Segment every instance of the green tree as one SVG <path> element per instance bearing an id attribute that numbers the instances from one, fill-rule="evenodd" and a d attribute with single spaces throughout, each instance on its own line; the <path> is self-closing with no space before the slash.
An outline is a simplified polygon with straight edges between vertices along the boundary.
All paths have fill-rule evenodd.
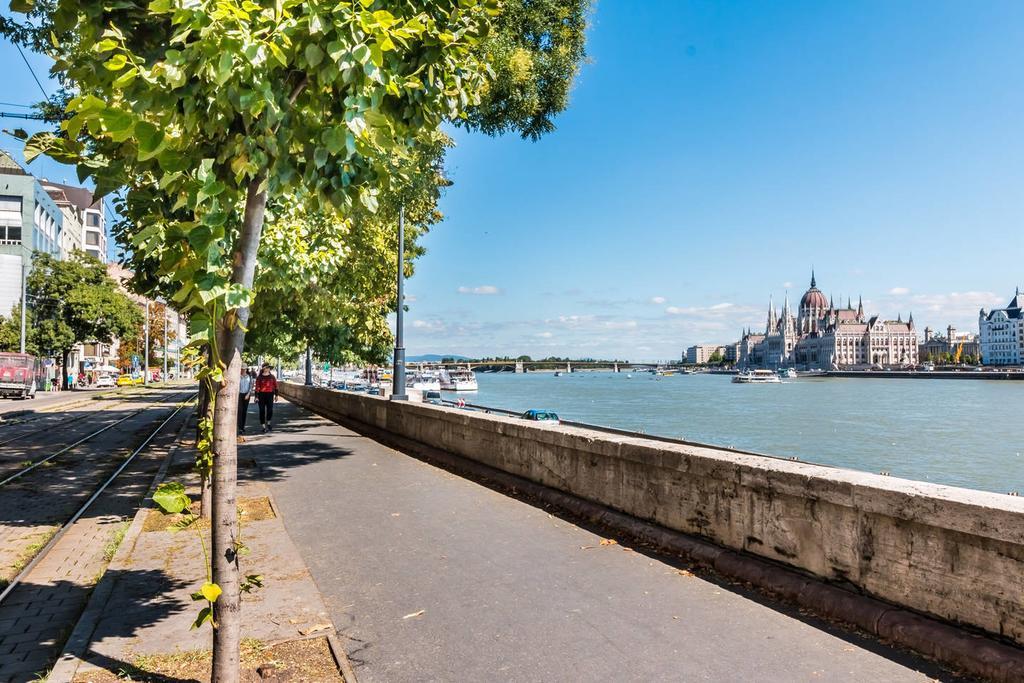
<path id="1" fill-rule="evenodd" d="M 36 252 L 26 285 L 28 298 L 32 313 L 32 323 L 29 334 L 33 347 L 43 354 L 58 357 L 64 370 L 63 380 L 66 389 L 68 360 L 72 349 L 78 343 L 90 342 L 111 343 L 115 337 L 128 336 L 142 323 L 142 315 L 137 305 L 124 294 L 107 274 L 103 264 L 82 252 L 75 252 L 68 260 L 59 260 L 46 253 Z"/>
<path id="2" fill-rule="evenodd" d="M 0 351 L 11 352 L 19 352 L 21 335 L 21 307 L 20 303 L 13 308 L 9 317 L 0 316 Z M 38 356 L 38 352 L 30 335 L 26 334 L 26 352 Z M 26 318 L 26 331 L 31 330 L 30 311 Z"/>
<path id="3" fill-rule="evenodd" d="M 513 128 L 532 138 L 550 127 L 550 117 L 564 107 L 567 88 L 543 82 L 561 73 L 572 74 L 583 49 L 564 51 L 583 40 L 583 26 L 570 23 L 587 5 L 583 0 L 550 0 L 536 13 L 530 0 L 411 0 L 400 4 L 371 0 L 343 3 L 322 0 L 263 2 L 248 0 L 154 0 L 145 7 L 132 3 L 83 3 L 61 0 L 33 24 L 53 40 L 56 72 L 76 89 L 58 133 L 35 135 L 26 148 L 27 157 L 42 151 L 61 161 L 78 164 L 81 177 L 93 177 L 99 195 L 124 186 L 122 241 L 129 251 L 141 290 L 169 293 L 179 309 L 189 313 L 192 343 L 210 345 L 212 359 L 206 375 L 216 393 L 211 439 L 201 440 L 202 465 L 214 468 L 212 582 L 219 587 L 196 623 L 215 619 L 213 678 L 218 681 L 237 679 L 239 632 L 238 528 L 234 505 L 236 484 L 235 397 L 264 225 L 274 223 L 277 202 L 333 212 L 378 211 L 380 192 L 407 179 L 396 159 L 410 159 L 419 146 L 432 144 L 442 121 L 452 121 L 494 132 Z M 490 62 L 504 30 L 510 42 L 529 54 L 534 67 L 499 89 Z M 540 58 L 556 42 L 559 59 L 573 61 L 573 68 L 544 67 Z M 502 24 L 501 13 L 523 7 L 519 21 Z M 32 0 L 15 0 L 13 9 L 32 9 Z M 523 61 L 515 49 L 507 59 Z"/>
<path id="4" fill-rule="evenodd" d="M 720 365 L 724 360 L 724 356 L 720 351 L 716 350 L 711 355 L 708 359 L 707 364 L 710 365 Z"/>

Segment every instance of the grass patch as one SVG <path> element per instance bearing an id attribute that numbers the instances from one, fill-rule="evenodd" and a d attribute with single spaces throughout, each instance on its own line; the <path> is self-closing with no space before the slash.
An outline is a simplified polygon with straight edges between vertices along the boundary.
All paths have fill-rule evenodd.
<path id="1" fill-rule="evenodd" d="M 130 520 L 124 519 L 118 525 L 113 534 L 104 547 L 103 558 L 108 563 L 112 560 L 116 552 L 120 546 L 130 525 Z"/>
<path id="2" fill-rule="evenodd" d="M 270 519 L 276 517 L 268 497 L 251 497 L 247 498 L 240 498 L 237 505 L 240 523 L 245 523 Z M 167 531 L 184 523 L 189 518 L 183 514 L 164 514 L 159 510 L 152 510 L 148 513 L 142 530 L 146 532 L 157 531 Z M 194 523 L 201 529 L 205 530 L 210 528 L 209 520 L 199 519 Z M 200 511 L 200 504 L 197 500 L 190 507 L 192 514 L 198 515 Z M 184 528 L 191 528 L 190 525 Z"/>
<path id="3" fill-rule="evenodd" d="M 325 638 L 291 641 L 270 646 L 256 639 L 243 639 L 241 646 L 241 681 L 248 683 L 270 678 L 291 683 L 336 683 L 344 680 L 337 669 Z M 111 664 L 112 668 L 78 673 L 74 679 L 75 683 L 112 683 L 126 680 L 150 683 L 168 683 L 186 681 L 209 681 L 212 658 L 211 650 L 189 650 L 168 654 L 128 656 L 129 663 Z"/>

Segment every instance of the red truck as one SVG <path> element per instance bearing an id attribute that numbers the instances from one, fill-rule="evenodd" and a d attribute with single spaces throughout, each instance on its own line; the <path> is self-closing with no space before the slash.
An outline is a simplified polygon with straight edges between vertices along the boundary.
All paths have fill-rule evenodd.
<path id="1" fill-rule="evenodd" d="M 28 354 L 14 353 L 0 353 L 0 396 L 18 398 L 33 398 L 37 390 L 45 384 L 45 376 L 42 364 L 39 358 Z"/>

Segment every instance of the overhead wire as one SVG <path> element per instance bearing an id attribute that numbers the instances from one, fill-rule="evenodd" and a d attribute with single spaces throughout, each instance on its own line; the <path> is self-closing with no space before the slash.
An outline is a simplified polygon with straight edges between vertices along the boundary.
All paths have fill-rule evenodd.
<path id="1" fill-rule="evenodd" d="M 34 69 L 28 60 L 21 48 L 16 42 L 14 44 L 36 83 L 46 99 L 48 100 L 49 96 L 42 84 L 40 80 L 36 74 Z"/>

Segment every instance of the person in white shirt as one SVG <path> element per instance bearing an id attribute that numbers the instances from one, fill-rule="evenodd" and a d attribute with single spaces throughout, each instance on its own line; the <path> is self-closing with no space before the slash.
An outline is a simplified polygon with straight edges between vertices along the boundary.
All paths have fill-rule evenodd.
<path id="1" fill-rule="evenodd" d="M 239 387 L 239 391 L 237 423 L 238 433 L 244 433 L 248 406 L 252 395 L 253 380 L 246 367 L 242 365 Z"/>

